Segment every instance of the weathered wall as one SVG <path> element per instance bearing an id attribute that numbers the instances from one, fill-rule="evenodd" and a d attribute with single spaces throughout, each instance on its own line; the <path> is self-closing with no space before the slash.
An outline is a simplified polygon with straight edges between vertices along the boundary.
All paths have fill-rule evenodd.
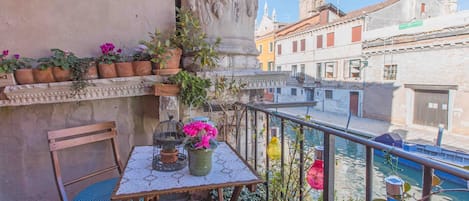
<path id="1" fill-rule="evenodd" d="M 32 57 L 49 56 L 49 48 L 59 48 L 72 51 L 81 56 L 96 56 L 100 55 L 99 45 L 105 42 L 112 42 L 119 47 L 134 49 L 139 40 L 148 39 L 148 32 L 153 31 L 157 28 L 161 30 L 167 30 L 174 27 L 175 5 L 174 1 L 160 0 L 139 0 L 138 2 L 130 0 L 102 0 L 98 1 L 92 0 L 1 0 L 0 5 L 0 49 L 10 49 L 10 52 Z"/>
<path id="2" fill-rule="evenodd" d="M 10 200 L 21 201 L 42 200 L 46 201 L 59 200 L 58 193 L 55 183 L 47 137 L 47 131 L 107 121 L 116 121 L 121 160 L 125 164 L 133 144 L 151 144 L 151 135 L 158 122 L 158 101 L 156 97 L 149 96 L 136 97 L 87 101 L 71 103 L 51 104 L 0 108 L 1 121 L 0 148 L 0 200 Z M 107 167 L 112 163 L 111 144 L 99 143 L 89 146 L 78 147 L 61 153 L 64 179 L 81 176 L 88 168 Z M 72 185 L 69 190 L 71 198 L 77 190 L 83 188 L 83 185 Z"/>

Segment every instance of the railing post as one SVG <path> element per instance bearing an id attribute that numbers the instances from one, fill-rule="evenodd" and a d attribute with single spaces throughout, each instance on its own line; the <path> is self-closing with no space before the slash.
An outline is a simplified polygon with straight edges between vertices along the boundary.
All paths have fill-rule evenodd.
<path id="1" fill-rule="evenodd" d="M 300 190 L 299 188 L 300 201 L 302 201 L 304 196 L 304 182 L 305 178 L 304 167 L 304 127 L 302 124 L 300 127 L 300 139 L 299 143 L 300 149 L 299 174 L 299 184 Z"/>
<path id="2" fill-rule="evenodd" d="M 423 168 L 423 180 L 422 193 L 422 197 L 428 196 L 431 192 L 432 188 L 432 182 L 433 172 L 433 168 L 432 168 L 425 166 Z M 429 201 L 431 200 L 430 196 L 429 198 L 424 199 L 421 201 Z"/>
<path id="3" fill-rule="evenodd" d="M 258 144 L 257 146 L 258 142 L 257 143 L 258 136 L 257 119 L 257 110 L 255 110 L 254 113 L 255 128 L 254 131 L 254 168 L 257 172 L 257 154 L 258 148 L 257 150 Z"/>
<path id="4" fill-rule="evenodd" d="M 335 169 L 335 136 L 332 135 L 327 133 L 324 133 L 324 183 L 323 200 L 331 201 L 335 200 L 334 195 L 334 191 Z"/>
<path id="5" fill-rule="evenodd" d="M 248 118 L 249 108 L 250 107 L 246 106 L 245 121 L 245 136 L 247 137 L 249 133 L 249 120 Z M 238 143 L 237 149 L 238 148 L 239 153 L 241 154 L 241 136 L 238 137 L 240 138 L 235 140 L 240 141 L 236 143 Z M 247 156 L 247 152 L 246 151 L 245 158 L 247 160 L 248 160 Z"/>
<path id="6" fill-rule="evenodd" d="M 248 149 L 249 145 L 248 140 L 249 142 L 249 137 L 248 133 L 246 133 L 245 138 L 245 159 L 248 161 L 249 160 L 248 155 Z M 246 111 L 246 120 L 248 116 L 247 115 L 248 111 Z M 248 122 L 248 120 L 245 121 Z"/>
<path id="7" fill-rule="evenodd" d="M 284 134 L 285 121 L 282 117 L 281 122 L 280 134 L 281 140 L 281 165 L 280 163 L 281 169 L 281 180 L 282 184 L 285 184 L 284 165 L 285 161 L 284 153 L 285 151 L 284 143 L 285 139 Z M 283 195 L 282 196 L 283 198 Z"/>
<path id="8" fill-rule="evenodd" d="M 269 166 L 269 159 L 267 149 L 267 145 L 269 142 L 270 126 L 269 119 L 269 114 L 267 113 L 265 113 L 266 117 L 266 152 L 265 156 L 266 158 L 266 171 L 265 169 L 266 181 L 267 185 L 266 186 L 266 192 L 267 192 L 266 196 L 266 200 L 269 200 Z M 256 143 L 257 145 L 257 142 Z"/>
<path id="9" fill-rule="evenodd" d="M 368 146 L 366 146 L 366 201 L 372 201 L 373 191 L 373 163 L 374 159 L 373 154 L 373 148 Z"/>

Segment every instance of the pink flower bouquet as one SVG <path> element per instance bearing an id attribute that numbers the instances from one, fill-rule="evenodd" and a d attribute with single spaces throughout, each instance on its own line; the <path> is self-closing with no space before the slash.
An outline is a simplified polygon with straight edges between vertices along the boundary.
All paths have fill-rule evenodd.
<path id="1" fill-rule="evenodd" d="M 215 149 L 217 145 L 216 138 L 218 134 L 218 130 L 216 128 L 209 124 L 201 121 L 195 121 L 188 124 L 184 125 L 183 130 L 187 137 L 186 144 L 187 148 L 198 149 Z"/>

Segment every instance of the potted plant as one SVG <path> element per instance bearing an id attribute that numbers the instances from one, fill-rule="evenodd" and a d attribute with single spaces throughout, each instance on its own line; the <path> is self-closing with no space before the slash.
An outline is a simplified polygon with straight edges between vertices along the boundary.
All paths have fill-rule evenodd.
<path id="1" fill-rule="evenodd" d="M 176 32 L 170 39 L 171 43 L 183 50 L 184 64 L 184 69 L 192 71 L 198 71 L 206 69 L 213 69 L 218 64 L 219 56 L 216 50 L 222 40 L 218 37 L 213 43 L 207 42 L 207 38 L 206 34 L 202 30 L 199 20 L 195 17 L 189 9 L 182 9 L 176 8 L 177 16 L 176 28 Z"/>
<path id="2" fill-rule="evenodd" d="M 148 47 L 146 47 L 146 46 L 142 44 L 137 47 L 135 52 L 133 56 L 133 60 L 132 64 L 134 72 L 136 76 L 140 76 L 151 75 L 152 71 L 151 58 L 152 60 L 151 56 L 147 51 Z"/>
<path id="3" fill-rule="evenodd" d="M 182 50 L 175 45 L 177 44 L 172 43 L 168 36 L 161 33 L 156 29 L 155 32 L 150 34 L 150 41 L 141 41 L 141 44 L 145 45 L 147 48 L 146 52 L 153 57 L 151 60 L 155 64 L 157 68 L 154 74 L 165 75 L 173 75 L 179 72 L 180 70 L 179 66 L 182 53 Z"/>
<path id="4" fill-rule="evenodd" d="M 186 134 L 187 138 L 185 141 L 185 147 L 188 151 L 189 165 L 189 171 L 191 175 L 198 176 L 204 176 L 210 173 L 212 161 L 212 155 L 213 151 L 217 146 L 216 138 L 218 134 L 218 131 L 215 127 L 208 123 L 200 121 L 196 121 L 186 124 L 183 128 L 183 132 Z"/>
<path id="5" fill-rule="evenodd" d="M 77 57 L 72 53 L 68 51 L 64 51 L 60 49 L 55 48 L 50 51 L 54 54 L 51 56 L 38 59 L 39 65 L 39 69 L 33 72 L 38 78 L 36 81 L 45 83 L 50 82 L 59 81 L 59 82 L 63 81 L 67 81 L 71 80 L 70 71 L 71 67 L 76 64 Z M 54 75 L 52 80 L 50 74 Z"/>
<path id="6" fill-rule="evenodd" d="M 73 81 L 72 84 L 71 88 L 73 92 L 73 96 L 83 91 L 87 86 L 92 85 L 86 80 L 93 79 L 97 79 L 98 77 L 96 65 L 95 60 L 94 58 L 79 58 L 76 60 L 76 64 L 71 67 L 71 77 Z"/>
<path id="7" fill-rule="evenodd" d="M 4 50 L 0 56 L 0 77 L 5 78 L 0 80 L 0 86 L 16 85 L 15 78 L 16 76 L 16 81 L 20 84 L 33 84 L 34 80 L 31 68 L 30 62 L 34 60 L 27 58 L 20 58 L 20 54 L 14 54 L 12 58 L 8 59 L 6 58 L 10 52 L 8 50 Z M 15 77 L 13 76 L 13 72 L 15 73 Z"/>
<path id="8" fill-rule="evenodd" d="M 120 58 L 120 49 L 116 51 L 114 51 L 115 47 L 114 44 L 110 43 L 105 43 L 100 46 L 102 54 L 102 55 L 99 59 L 98 69 L 100 77 L 103 78 L 110 78 L 117 77 L 117 73 L 116 69 L 115 64 Z"/>
<path id="9" fill-rule="evenodd" d="M 207 95 L 207 90 L 211 85 L 211 81 L 208 79 L 204 79 L 197 76 L 189 73 L 186 71 L 182 71 L 168 78 L 169 82 L 178 85 L 182 89 L 180 94 L 182 103 L 188 106 L 197 107 L 203 104 L 207 99 L 208 93 Z"/>
<path id="10" fill-rule="evenodd" d="M 120 53 L 120 57 L 117 63 L 115 63 L 117 74 L 120 77 L 129 77 L 134 76 L 134 72 L 133 67 L 131 61 L 132 61 L 132 57 L 125 54 L 123 54 L 122 49 L 118 49 L 117 52 L 119 55 Z"/>

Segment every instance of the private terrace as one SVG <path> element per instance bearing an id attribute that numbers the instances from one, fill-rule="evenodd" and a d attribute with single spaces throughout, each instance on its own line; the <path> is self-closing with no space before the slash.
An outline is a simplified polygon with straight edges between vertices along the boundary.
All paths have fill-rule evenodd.
<path id="1" fill-rule="evenodd" d="M 2 0 L 0 4 L 0 27 L 1 47 L 0 68 L 0 200 L 33 201 L 78 200 L 82 201 L 97 200 L 307 200 L 374 200 L 389 197 L 422 200 L 450 198 L 457 201 L 467 195 L 467 185 L 459 183 L 469 181 L 469 170 L 374 141 L 358 132 L 319 123 L 311 116 L 300 114 L 294 116 L 279 112 L 276 108 L 311 107 L 315 102 L 287 104 L 266 104 L 261 100 L 265 89 L 285 86 L 290 75 L 285 72 L 264 72 L 258 69 L 254 39 L 254 21 L 258 7 L 257 1 L 246 0 L 232 1 L 147 0 L 133 1 L 51 0 L 20 2 L 13 0 Z M 402 167 L 403 159 L 411 162 L 419 168 Z M 396 176 L 398 180 L 389 180 L 390 176 Z"/>

